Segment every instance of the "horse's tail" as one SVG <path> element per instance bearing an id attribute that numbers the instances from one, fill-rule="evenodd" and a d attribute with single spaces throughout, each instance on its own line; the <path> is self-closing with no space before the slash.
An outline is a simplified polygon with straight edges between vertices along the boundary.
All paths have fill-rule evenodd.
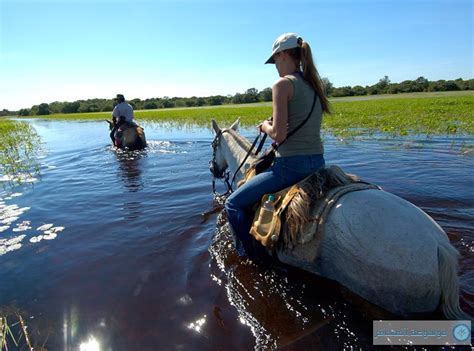
<path id="1" fill-rule="evenodd" d="M 439 276 L 441 292 L 441 301 L 440 308 L 446 318 L 451 320 L 470 319 L 462 310 L 459 303 L 459 284 L 457 268 L 459 253 L 449 242 L 444 240 L 439 242 L 438 250 L 439 270 Z"/>

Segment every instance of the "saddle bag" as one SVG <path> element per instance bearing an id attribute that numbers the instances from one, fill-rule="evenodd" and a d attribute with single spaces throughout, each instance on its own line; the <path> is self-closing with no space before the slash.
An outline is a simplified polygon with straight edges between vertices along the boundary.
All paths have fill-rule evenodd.
<path id="1" fill-rule="evenodd" d="M 272 165 L 275 158 L 276 152 L 277 151 L 273 148 L 269 149 L 265 153 L 258 157 L 257 161 L 255 163 L 255 171 L 256 175 L 261 173 L 267 169 Z"/>
<path id="2" fill-rule="evenodd" d="M 263 205 L 269 198 L 270 194 L 265 194 L 262 198 L 260 205 L 257 209 L 251 226 L 250 233 L 253 237 L 269 250 L 273 250 L 273 249 L 278 241 L 282 225 L 282 217 L 286 209 L 294 197 L 301 190 L 296 184 L 274 194 L 273 204 L 275 209 L 270 223 L 268 224 L 262 225 L 262 218 L 264 214 L 262 210 Z"/>

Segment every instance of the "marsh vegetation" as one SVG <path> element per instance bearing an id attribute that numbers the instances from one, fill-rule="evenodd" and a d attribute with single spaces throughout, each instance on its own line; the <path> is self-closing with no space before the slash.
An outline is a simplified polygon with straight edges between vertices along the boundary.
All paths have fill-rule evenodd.
<path id="1" fill-rule="evenodd" d="M 423 134 L 430 135 L 474 134 L 474 92 L 470 91 L 451 93 L 422 93 L 403 95 L 388 95 L 373 97 L 368 97 L 332 99 L 333 114 L 326 116 L 323 121 L 323 130 L 337 136 L 344 136 L 371 133 L 387 133 L 394 136 L 399 135 Z M 255 103 L 257 104 L 204 107 L 180 108 L 136 111 L 136 118 L 140 120 L 162 122 L 171 122 L 183 124 L 194 124 L 200 126 L 207 126 L 211 117 L 224 124 L 229 124 L 239 117 L 243 126 L 250 126 L 255 125 L 272 114 L 272 108 L 270 103 Z M 47 116 L 48 119 L 71 120 L 97 120 L 110 118 L 110 112 L 98 113 L 56 114 Z"/>
<path id="2" fill-rule="evenodd" d="M 39 167 L 37 157 L 41 149 L 41 139 L 33 128 L 27 122 L 0 119 L 0 181 L 10 183 L 23 181 L 30 179 L 34 176 L 39 174 Z"/>

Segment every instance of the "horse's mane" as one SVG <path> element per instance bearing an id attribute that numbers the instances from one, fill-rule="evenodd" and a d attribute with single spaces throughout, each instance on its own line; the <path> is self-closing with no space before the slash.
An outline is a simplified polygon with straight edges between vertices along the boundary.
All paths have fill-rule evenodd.
<path id="1" fill-rule="evenodd" d="M 248 140 L 239 133 L 233 129 L 229 128 L 225 128 L 227 129 L 223 129 L 222 132 L 223 133 L 225 132 L 230 134 L 237 142 L 241 147 L 247 150 L 250 148 L 251 144 Z"/>
<path id="2" fill-rule="evenodd" d="M 228 128 L 230 129 L 224 129 L 222 130 L 223 134 L 225 132 L 232 136 L 232 137 L 241 148 L 248 152 L 252 144 L 244 137 L 239 133 L 233 129 Z M 255 158 L 254 154 L 250 155 L 249 156 L 249 160 L 251 160 Z"/>

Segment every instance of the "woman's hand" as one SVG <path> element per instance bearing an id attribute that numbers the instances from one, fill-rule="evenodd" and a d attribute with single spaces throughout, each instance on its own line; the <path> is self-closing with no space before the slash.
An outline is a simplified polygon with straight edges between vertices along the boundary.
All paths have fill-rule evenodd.
<path id="1" fill-rule="evenodd" d="M 257 125 L 257 130 L 259 130 L 259 132 L 263 132 L 267 134 L 268 134 L 268 131 L 271 130 L 272 125 L 272 121 L 270 120 L 266 120 Z"/>

